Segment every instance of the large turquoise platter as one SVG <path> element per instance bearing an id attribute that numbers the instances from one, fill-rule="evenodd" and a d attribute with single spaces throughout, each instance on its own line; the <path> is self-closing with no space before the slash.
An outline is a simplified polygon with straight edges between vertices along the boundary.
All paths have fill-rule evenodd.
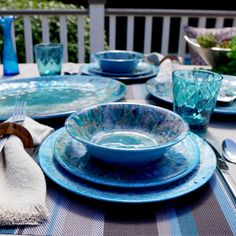
<path id="1" fill-rule="evenodd" d="M 158 202 L 182 196 L 197 189 L 206 183 L 212 176 L 216 168 L 216 158 L 214 152 L 206 142 L 196 135 L 190 134 L 192 138 L 198 145 L 200 152 L 200 161 L 198 165 L 191 173 L 180 179 L 171 183 L 161 186 L 146 188 L 122 188 L 103 186 L 86 181 L 65 170 L 56 160 L 54 156 L 54 146 L 57 139 L 63 130 L 63 128 L 51 134 L 41 145 L 38 156 L 41 168 L 50 179 L 63 188 L 67 190 L 82 196 L 103 201 L 125 203 L 137 203 Z"/>
<path id="2" fill-rule="evenodd" d="M 10 80 L 2 80 L 0 83 L 0 100 L 1 104 L 0 109 L 0 120 L 4 120 L 10 116 L 12 112 L 12 108 L 17 100 L 24 100 L 27 104 L 27 114 L 33 118 L 39 119 L 63 116 L 68 115 L 86 106 L 107 102 L 113 102 L 122 99 L 125 95 L 127 90 L 125 85 L 118 81 L 107 78 L 95 76 L 66 75 L 64 76 L 49 76 Z"/>
<path id="3" fill-rule="evenodd" d="M 179 143 L 175 145 L 165 153 L 163 158 L 158 161 L 140 169 L 130 169 L 108 166 L 94 160 L 87 152 L 85 147 L 79 142 L 69 136 L 63 128 L 55 143 L 55 158 L 65 169 L 83 179 L 96 183 L 110 186 L 131 188 L 140 187 L 146 187 L 162 185 L 179 179 L 191 172 L 199 163 L 199 158 L 200 154 L 199 149 L 195 141 L 189 136 Z"/>

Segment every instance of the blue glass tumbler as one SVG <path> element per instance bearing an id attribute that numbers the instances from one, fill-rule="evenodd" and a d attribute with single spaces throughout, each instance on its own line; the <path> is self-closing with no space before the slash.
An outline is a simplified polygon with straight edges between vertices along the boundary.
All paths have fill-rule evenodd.
<path id="1" fill-rule="evenodd" d="M 14 21 L 15 17 L 13 16 L 4 16 L 0 17 L 0 25 L 2 26 L 3 36 L 3 47 L 2 54 L 3 72 L 4 76 L 9 76 L 19 74 L 19 67 L 17 58 L 15 50 L 13 46 L 11 31 L 12 22 Z"/>

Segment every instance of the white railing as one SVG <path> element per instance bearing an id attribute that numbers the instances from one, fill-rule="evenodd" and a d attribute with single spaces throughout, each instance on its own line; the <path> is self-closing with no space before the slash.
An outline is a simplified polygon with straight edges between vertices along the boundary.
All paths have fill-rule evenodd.
<path id="1" fill-rule="evenodd" d="M 106 9 L 104 6 L 104 0 L 89 0 L 90 4 L 89 9 L 67 10 L 0 10 L 0 15 L 15 15 L 23 18 L 24 26 L 24 44 L 25 48 L 26 62 L 33 62 L 33 48 L 31 16 L 40 16 L 42 28 L 42 42 L 49 42 L 50 36 L 54 32 L 49 32 L 49 18 L 52 16 L 59 16 L 60 28 L 60 40 L 64 45 L 64 62 L 68 62 L 68 40 L 67 17 L 73 15 L 77 17 L 78 61 L 82 63 L 85 61 L 85 37 L 84 33 L 85 23 L 85 18 L 88 17 L 90 21 L 90 54 L 96 51 L 103 50 L 104 44 L 104 32 L 106 32 L 110 49 L 136 50 L 136 45 L 138 41 L 139 51 L 146 53 L 157 51 L 165 55 L 170 54 L 175 54 L 186 59 L 186 44 L 183 37 L 183 26 L 193 24 L 190 22 L 195 21 L 195 26 L 202 27 L 208 27 L 209 20 L 212 27 L 218 28 L 226 26 L 236 26 L 236 11 L 190 10 L 152 9 Z M 118 22 L 123 17 L 126 23 L 122 27 L 126 30 L 126 34 L 121 35 L 117 29 Z M 136 19 L 142 19 L 144 24 L 138 25 L 138 31 L 142 32 L 142 35 L 135 34 L 137 27 Z M 125 43 L 124 48 L 117 48 L 117 44 L 122 37 L 127 37 L 124 39 Z M 174 43 L 175 50 L 170 49 L 170 42 Z M 158 19 L 159 23 L 158 28 L 154 25 Z M 155 39 L 159 42 L 159 48 L 157 47 Z M 179 24 L 172 25 L 174 21 Z M 13 35 L 14 38 L 14 30 Z"/>
<path id="2" fill-rule="evenodd" d="M 134 50 L 134 41 L 138 39 L 134 35 L 135 23 L 135 19 L 142 17 L 144 20 L 144 26 L 143 33 L 144 31 L 143 41 L 139 42 L 143 44 L 142 51 L 145 53 L 150 53 L 155 47 L 155 42 L 152 41 L 154 35 L 159 36 L 160 40 L 160 44 L 159 52 L 165 55 L 174 53 L 184 58 L 186 57 L 186 43 L 184 39 L 184 31 L 183 29 L 185 25 L 191 25 L 191 20 L 195 20 L 195 26 L 206 28 L 209 21 L 213 21 L 211 27 L 215 28 L 219 28 L 227 26 L 229 27 L 236 26 L 236 11 L 232 11 L 188 10 L 153 9 L 107 9 L 105 13 L 109 20 L 109 42 L 110 48 L 115 49 L 116 47 L 116 39 L 120 39 L 120 36 L 117 37 L 116 32 L 116 22 L 118 17 L 127 17 L 127 28 L 125 25 L 127 31 L 126 46 L 126 50 Z M 161 27 L 157 29 L 153 26 L 154 19 L 158 19 L 157 18 L 161 19 Z M 177 48 L 175 52 L 171 52 L 169 48 L 169 44 L 171 40 L 176 44 Z M 170 25 L 174 21 L 178 21 L 177 26 L 173 27 Z M 172 33 L 172 34 L 176 38 L 172 39 L 170 35 Z M 141 35 L 138 36 L 142 37 Z"/>

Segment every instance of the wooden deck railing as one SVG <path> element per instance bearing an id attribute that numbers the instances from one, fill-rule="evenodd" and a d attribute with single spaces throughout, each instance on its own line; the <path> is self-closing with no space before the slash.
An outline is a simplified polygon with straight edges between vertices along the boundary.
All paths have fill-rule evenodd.
<path id="1" fill-rule="evenodd" d="M 49 42 L 50 36 L 54 32 L 49 32 L 48 22 L 50 17 L 55 15 L 59 16 L 60 28 L 60 40 L 67 49 L 70 42 L 68 40 L 67 17 L 73 15 L 77 17 L 78 44 L 78 62 L 85 62 L 85 42 L 84 37 L 85 17 L 89 17 L 90 27 L 90 53 L 104 49 L 104 31 L 107 36 L 109 48 L 114 49 L 135 50 L 146 53 L 154 51 L 158 51 L 163 54 L 174 54 L 186 58 L 188 54 L 183 36 L 184 35 L 183 28 L 184 25 L 191 25 L 201 27 L 215 27 L 215 28 L 236 26 L 236 11 L 194 10 L 156 9 L 105 9 L 104 0 L 89 0 L 89 9 L 67 10 L 0 10 L 0 15 L 15 15 L 23 18 L 24 26 L 24 43 L 26 58 L 26 62 L 33 62 L 33 45 L 31 20 L 30 16 L 40 16 L 42 28 L 42 42 Z M 117 28 L 118 22 L 123 18 L 121 29 L 125 29 L 125 34 L 121 34 Z M 124 48 L 116 48 L 123 36 L 125 43 Z M 64 53 L 64 62 L 68 62 L 68 50 L 65 50 Z M 136 21 L 140 19 L 142 23 Z M 142 35 L 139 35 L 140 31 Z"/>

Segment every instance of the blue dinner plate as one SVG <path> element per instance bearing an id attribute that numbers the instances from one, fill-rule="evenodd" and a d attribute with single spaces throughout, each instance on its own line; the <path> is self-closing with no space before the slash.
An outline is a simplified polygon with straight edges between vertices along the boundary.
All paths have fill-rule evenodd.
<path id="1" fill-rule="evenodd" d="M 82 196 L 103 201 L 125 203 L 136 203 L 157 202 L 182 196 L 195 190 L 206 183 L 212 176 L 216 168 L 216 158 L 214 152 L 206 142 L 196 135 L 190 132 L 191 137 L 198 145 L 200 152 L 200 162 L 196 168 L 191 173 L 180 179 L 169 184 L 148 188 L 123 188 L 111 187 L 94 184 L 88 181 L 86 181 L 65 170 L 56 160 L 54 156 L 54 145 L 63 128 L 62 128 L 48 136 L 41 145 L 38 156 L 40 165 L 42 169 L 49 178 L 63 188 Z"/>
<path id="2" fill-rule="evenodd" d="M 90 63 L 88 67 L 88 71 L 92 73 L 100 75 L 109 76 L 114 77 L 112 76 L 118 77 L 120 76 L 131 77 L 144 75 L 152 73 L 153 68 L 147 63 L 142 62 L 138 64 L 134 72 L 126 73 L 108 72 L 101 69 L 101 67 L 96 63 Z"/>
<path id="3" fill-rule="evenodd" d="M 10 117 L 12 112 L 12 108 L 18 99 L 26 101 L 27 105 L 27 115 L 35 119 L 39 119 L 63 116 L 71 114 L 77 110 L 89 105 L 94 105 L 100 103 L 117 101 L 123 98 L 127 92 L 126 85 L 118 81 L 104 77 L 94 76 L 69 75 L 65 76 L 47 76 L 23 79 L 7 80 L 0 81 L 0 98 L 1 102 L 0 111 L 0 121 Z"/>
<path id="4" fill-rule="evenodd" d="M 118 77 L 118 73 L 116 76 L 112 75 L 107 75 L 107 77 L 122 81 L 130 81 L 128 82 L 134 81 L 138 81 L 151 78 L 156 76 L 159 70 L 159 68 L 154 65 L 150 64 L 147 64 L 150 70 L 149 72 L 144 74 L 132 76 L 125 76 L 122 74 L 121 73 Z M 97 75 L 98 77 L 98 74 L 90 72 L 91 64 L 82 64 L 80 68 L 80 73 L 84 75 Z"/>
<path id="5" fill-rule="evenodd" d="M 158 77 L 156 77 L 148 80 L 145 85 L 148 92 L 153 96 L 168 103 L 173 103 L 172 85 L 171 81 L 159 81 Z M 218 104 L 216 104 L 216 106 L 214 110 L 214 113 L 223 114 L 230 114 L 235 115 L 236 113 L 236 103 L 235 101 L 232 105 L 228 106 L 221 106 Z"/>
<path id="6" fill-rule="evenodd" d="M 193 140 L 191 136 L 188 137 L 168 150 L 160 160 L 140 169 L 135 169 L 117 168 L 105 165 L 96 161 L 96 160 L 87 153 L 86 148 L 79 142 L 68 135 L 66 131 L 62 129 L 55 143 L 55 158 L 65 169 L 79 177 L 92 182 L 109 186 L 133 188 L 138 187 L 146 187 L 162 185 L 179 179 L 191 172 L 199 163 L 200 155 L 199 149 L 197 145 Z"/>

